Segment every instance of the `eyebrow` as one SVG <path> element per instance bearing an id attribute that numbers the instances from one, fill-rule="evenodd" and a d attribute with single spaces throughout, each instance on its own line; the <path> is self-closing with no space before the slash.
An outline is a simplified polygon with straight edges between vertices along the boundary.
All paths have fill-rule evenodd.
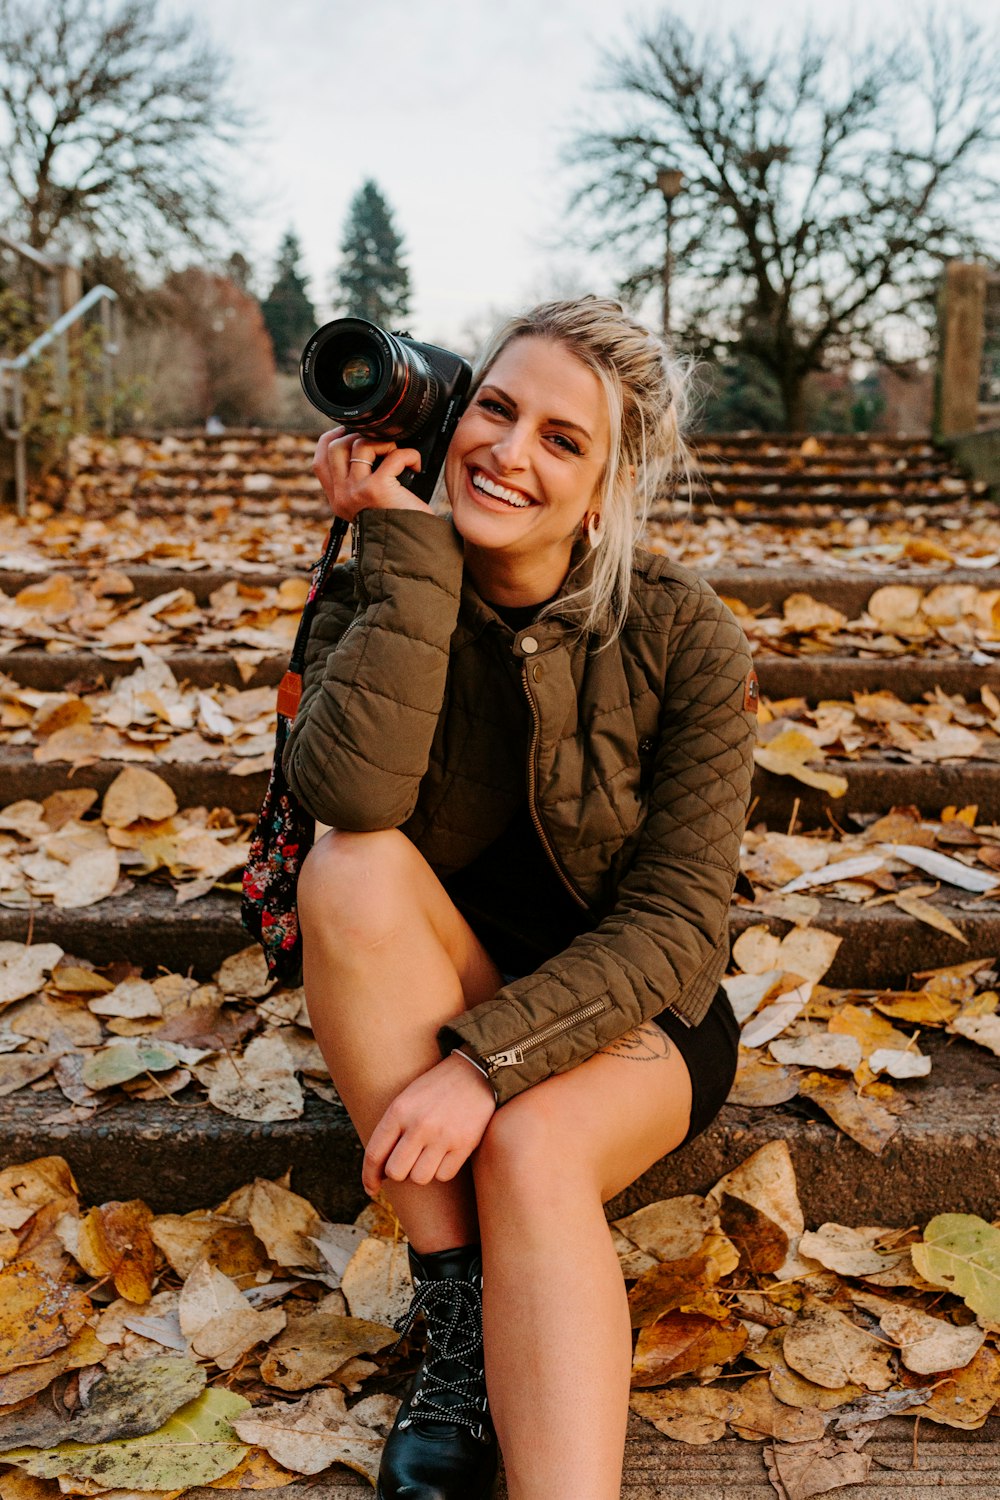
<path id="1" fill-rule="evenodd" d="M 545 418 L 545 424 L 555 426 L 562 429 L 576 432 L 580 434 L 588 441 L 592 441 L 591 435 L 587 429 L 581 425 L 568 420 L 555 417 Z M 517 403 L 515 399 L 501 388 L 490 382 L 485 382 L 480 390 L 488 389 L 493 391 L 513 407 L 517 409 Z"/>

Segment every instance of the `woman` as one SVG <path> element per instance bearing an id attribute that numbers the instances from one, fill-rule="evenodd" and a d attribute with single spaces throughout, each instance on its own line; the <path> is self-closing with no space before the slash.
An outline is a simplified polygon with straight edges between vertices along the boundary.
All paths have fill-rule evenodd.
<path id="1" fill-rule="evenodd" d="M 635 547 L 638 515 L 663 470 L 685 462 L 677 420 L 683 386 L 661 343 L 610 301 L 548 303 L 505 325 L 486 349 L 442 473 L 451 516 L 433 514 L 397 481 L 420 455 L 336 430 L 321 437 L 314 466 L 335 514 L 357 523 L 355 560 L 337 569 L 313 627 L 305 689 L 284 761 L 291 787 L 329 831 L 307 857 L 298 887 L 306 995 L 317 1038 L 365 1148 L 363 1183 L 370 1195 L 384 1189 L 408 1235 L 417 1309 L 428 1317 L 428 1352 L 384 1448 L 378 1491 L 383 1500 L 476 1500 L 493 1492 L 499 1437 L 511 1500 L 612 1500 L 620 1491 L 631 1361 L 631 1319 L 603 1204 L 707 1124 L 724 1101 L 735 1070 L 737 1027 L 719 982 L 728 956 L 727 917 L 749 797 L 757 684 L 742 629 L 710 588 L 684 569 Z"/>

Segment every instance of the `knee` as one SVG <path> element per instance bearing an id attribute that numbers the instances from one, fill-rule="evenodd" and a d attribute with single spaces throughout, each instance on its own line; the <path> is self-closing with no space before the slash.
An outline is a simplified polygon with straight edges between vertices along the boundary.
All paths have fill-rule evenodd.
<path id="1" fill-rule="evenodd" d="M 406 876 L 407 856 L 412 847 L 404 835 L 395 830 L 360 833 L 331 830 L 318 839 L 303 863 L 295 895 L 304 934 L 317 927 L 335 932 L 338 943 L 377 941 L 395 926 L 399 906 L 409 885 Z"/>
<path id="2" fill-rule="evenodd" d="M 544 1206 L 556 1203 L 567 1186 L 588 1181 L 587 1166 L 574 1146 L 573 1133 L 555 1105 L 545 1084 L 539 1084 L 510 1100 L 495 1112 L 472 1159 L 473 1172 L 477 1187 L 502 1203 L 538 1201 Z"/>

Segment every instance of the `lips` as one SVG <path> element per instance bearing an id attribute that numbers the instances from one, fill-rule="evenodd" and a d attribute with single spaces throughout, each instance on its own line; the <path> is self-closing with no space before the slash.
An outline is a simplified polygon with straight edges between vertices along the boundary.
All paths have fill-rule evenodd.
<path id="1" fill-rule="evenodd" d="M 466 477 L 470 488 L 479 501 L 492 501 L 505 508 L 518 510 L 527 509 L 537 504 L 533 497 L 516 487 L 503 483 L 477 465 L 469 465 L 466 471 Z"/>

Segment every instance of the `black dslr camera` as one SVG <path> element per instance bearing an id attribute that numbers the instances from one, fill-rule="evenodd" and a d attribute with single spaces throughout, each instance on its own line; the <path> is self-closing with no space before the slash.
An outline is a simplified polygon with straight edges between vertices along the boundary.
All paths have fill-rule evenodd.
<path id="1" fill-rule="evenodd" d="M 395 441 L 421 452 L 421 472 L 405 470 L 398 481 L 427 503 L 430 499 L 455 427 L 465 406 L 472 375 L 470 364 L 450 351 L 416 341 L 402 333 L 389 333 L 364 318 L 341 318 L 323 325 L 310 337 L 300 360 L 300 378 L 306 397 L 319 411 L 345 427 L 375 441 Z"/>

